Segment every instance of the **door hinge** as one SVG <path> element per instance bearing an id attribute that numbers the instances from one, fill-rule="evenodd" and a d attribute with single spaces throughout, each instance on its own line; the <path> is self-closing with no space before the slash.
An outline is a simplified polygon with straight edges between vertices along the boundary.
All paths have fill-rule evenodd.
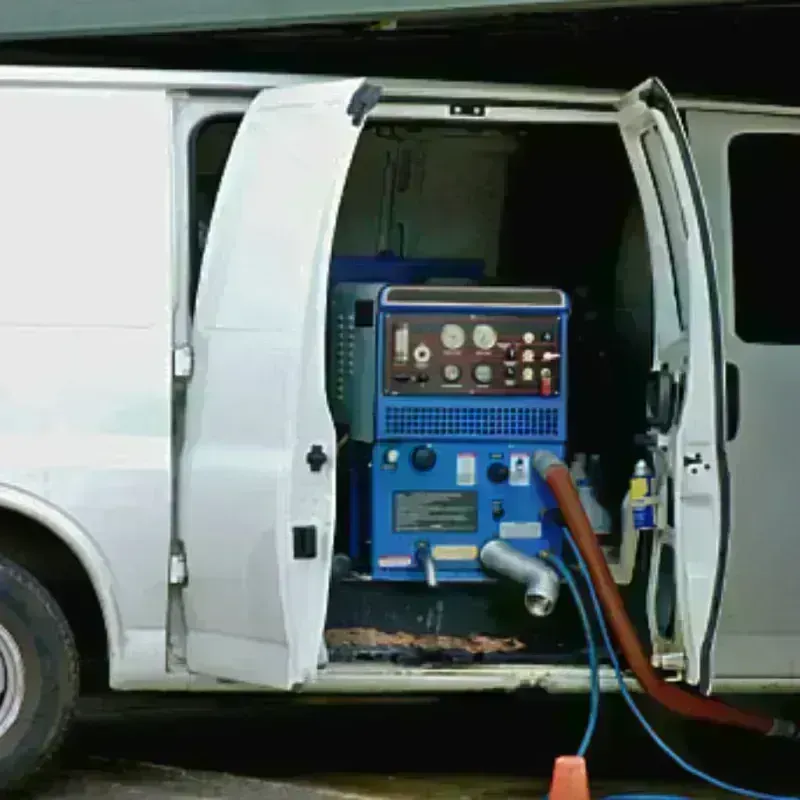
<path id="1" fill-rule="evenodd" d="M 185 586 L 188 582 L 188 574 L 187 561 L 184 549 L 182 543 L 178 543 L 179 550 L 170 554 L 168 580 L 170 586 Z"/>
<path id="2" fill-rule="evenodd" d="M 187 344 L 173 347 L 173 378 L 186 379 L 191 377 L 193 371 L 194 355 L 192 346 Z"/>
<path id="3" fill-rule="evenodd" d="M 654 668 L 672 672 L 683 672 L 686 667 L 686 655 L 682 652 L 668 652 L 664 653 L 651 655 L 651 663 Z"/>

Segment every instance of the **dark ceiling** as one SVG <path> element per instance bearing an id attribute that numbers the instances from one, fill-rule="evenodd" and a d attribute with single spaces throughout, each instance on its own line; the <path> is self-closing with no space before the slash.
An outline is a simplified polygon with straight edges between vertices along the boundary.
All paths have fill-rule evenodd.
<path id="1" fill-rule="evenodd" d="M 800 48 L 800 4 L 754 2 L 734 5 L 590 11 L 406 24 L 393 31 L 376 31 L 358 25 L 341 28 L 305 28 L 63 40 L 0 45 L 0 61 L 7 63 L 91 64 L 169 68 L 282 71 L 482 80 L 625 88 L 655 74 L 674 92 L 800 104 L 800 89 L 790 64 Z"/>

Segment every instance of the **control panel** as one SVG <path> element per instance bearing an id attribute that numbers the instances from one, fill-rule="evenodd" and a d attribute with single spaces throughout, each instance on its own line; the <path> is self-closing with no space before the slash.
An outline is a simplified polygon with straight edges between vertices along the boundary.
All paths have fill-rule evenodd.
<path id="1" fill-rule="evenodd" d="M 383 394 L 391 396 L 422 395 L 504 395 L 560 396 L 562 362 L 561 319 L 555 315 L 541 315 L 438 313 L 401 313 L 384 314 Z"/>
<path id="2" fill-rule="evenodd" d="M 525 444 L 440 442 L 399 442 L 378 444 L 374 450 L 372 467 L 373 493 L 371 527 L 373 531 L 372 572 L 374 580 L 421 581 L 425 579 L 423 555 L 429 557 L 439 581 L 486 581 L 486 574 L 479 562 L 479 553 L 485 543 L 495 538 L 502 538 L 527 555 L 536 555 L 542 551 L 561 552 L 562 534 L 551 512 L 557 505 L 533 467 L 532 458 L 535 448 Z M 563 447 L 556 445 L 547 448 L 563 458 Z"/>

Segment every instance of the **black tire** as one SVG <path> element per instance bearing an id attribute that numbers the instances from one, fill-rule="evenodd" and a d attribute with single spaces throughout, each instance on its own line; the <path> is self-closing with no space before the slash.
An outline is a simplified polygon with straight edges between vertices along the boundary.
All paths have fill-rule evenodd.
<path id="1" fill-rule="evenodd" d="M 0 556 L 0 640 L 8 635 L 20 653 L 24 676 L 21 706 L 9 728 L 0 738 L 0 791 L 18 787 L 23 782 L 42 772 L 62 744 L 72 718 L 79 692 L 79 657 L 69 624 L 53 597 L 30 573 Z"/>

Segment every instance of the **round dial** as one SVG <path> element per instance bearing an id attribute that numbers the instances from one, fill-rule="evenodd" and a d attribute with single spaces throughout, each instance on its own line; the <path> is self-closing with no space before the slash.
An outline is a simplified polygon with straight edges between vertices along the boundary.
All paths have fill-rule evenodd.
<path id="1" fill-rule="evenodd" d="M 473 375 L 476 382 L 482 384 L 488 384 L 492 382 L 493 373 L 491 365 L 483 363 L 475 365 L 473 372 Z"/>
<path id="2" fill-rule="evenodd" d="M 449 382 L 454 382 L 458 380 L 461 374 L 461 370 L 459 366 L 455 364 L 448 364 L 443 367 L 442 373 L 445 380 Z"/>
<path id="3" fill-rule="evenodd" d="M 465 344 L 466 336 L 464 329 L 460 326 L 452 323 L 448 323 L 443 326 L 440 334 L 441 342 L 444 348 L 451 350 L 460 349 Z"/>
<path id="4" fill-rule="evenodd" d="M 497 342 L 498 336 L 496 331 L 491 325 L 485 324 L 479 324 L 474 328 L 473 335 L 473 342 L 476 347 L 481 350 L 489 350 L 494 347 Z"/>

